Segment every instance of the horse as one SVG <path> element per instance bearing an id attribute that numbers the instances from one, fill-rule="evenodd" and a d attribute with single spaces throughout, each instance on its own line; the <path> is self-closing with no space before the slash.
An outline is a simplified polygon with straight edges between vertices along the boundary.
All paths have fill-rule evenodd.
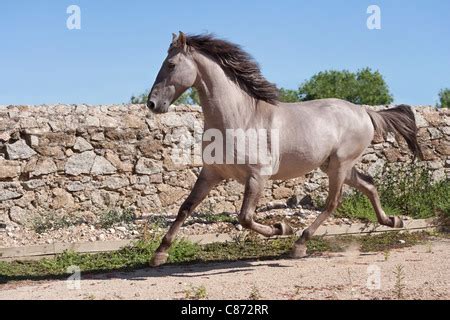
<path id="1" fill-rule="evenodd" d="M 267 237 L 294 234 L 293 230 L 288 224 L 281 222 L 270 226 L 256 222 L 253 218 L 258 201 L 268 180 L 285 180 L 302 176 L 318 167 L 327 174 L 329 181 L 329 193 L 323 210 L 309 227 L 304 230 L 290 252 L 290 258 L 301 258 L 307 256 L 306 243 L 321 224 L 330 216 L 340 203 L 344 184 L 354 187 L 369 198 L 380 224 L 395 228 L 403 227 L 403 221 L 397 216 L 387 216 L 384 212 L 372 177 L 357 170 L 355 164 L 373 140 L 375 133 L 385 137 L 389 131 L 404 138 L 415 158 L 422 156 L 417 139 L 417 130 L 414 114 L 410 106 L 404 105 L 376 111 L 339 99 L 323 99 L 294 103 L 279 102 L 277 87 L 265 79 L 254 59 L 239 46 L 210 34 L 188 35 L 180 31 L 178 35 L 174 34 L 165 59 L 148 96 L 147 107 L 154 113 L 166 113 L 169 107 L 183 92 L 192 87 L 198 91 L 204 117 L 204 131 L 213 130 L 225 136 L 231 131 L 263 130 L 279 133 L 266 141 L 269 164 L 265 161 L 227 161 L 230 154 L 248 160 L 253 154 L 249 149 L 233 147 L 225 152 L 216 152 L 214 161 L 205 161 L 191 192 L 181 206 L 176 219 L 170 227 L 150 261 L 150 266 L 158 266 L 167 262 L 169 249 L 182 225 L 213 187 L 228 179 L 234 179 L 245 186 L 244 196 L 238 219 L 241 226 Z M 205 153 L 212 143 L 218 142 L 219 146 L 230 147 L 229 143 L 219 140 L 206 139 L 204 134 L 201 148 Z"/>

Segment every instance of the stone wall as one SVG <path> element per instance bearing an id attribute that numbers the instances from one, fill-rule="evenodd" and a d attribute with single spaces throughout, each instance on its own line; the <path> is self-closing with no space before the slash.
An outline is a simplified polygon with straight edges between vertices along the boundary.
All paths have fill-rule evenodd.
<path id="1" fill-rule="evenodd" d="M 195 138 L 190 138 L 201 123 L 202 115 L 199 107 L 173 106 L 175 112 L 159 115 L 149 114 L 143 105 L 121 105 L 99 106 L 77 105 L 44 105 L 40 106 L 0 106 L 0 220 L 26 224 L 39 215 L 72 215 L 93 218 L 100 213 L 112 209 L 134 209 L 137 215 L 151 213 L 175 212 L 192 187 L 200 168 L 200 163 L 193 160 L 191 165 L 181 165 L 174 161 L 173 152 L 190 146 Z M 415 108 L 417 122 L 420 129 L 420 140 L 427 164 L 435 179 L 448 179 L 450 174 L 450 112 L 427 107 Z M 284 182 L 276 181 L 267 185 L 261 204 L 284 202 L 293 195 L 322 194 L 326 191 L 327 179 L 319 170 L 304 177 Z M 360 165 L 373 174 L 387 162 L 398 162 L 405 165 L 410 163 L 410 153 L 404 145 L 400 145 L 390 136 L 385 142 L 380 141 L 372 145 L 365 154 Z M 200 210 L 217 213 L 237 211 L 242 200 L 243 187 L 236 182 L 230 181 L 215 188 L 201 206 Z"/>

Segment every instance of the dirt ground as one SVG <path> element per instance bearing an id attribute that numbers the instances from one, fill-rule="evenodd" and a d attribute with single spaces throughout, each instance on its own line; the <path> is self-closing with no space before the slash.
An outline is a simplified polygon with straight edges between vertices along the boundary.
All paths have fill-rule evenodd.
<path id="1" fill-rule="evenodd" d="M 80 288 L 76 288 L 76 282 L 69 282 L 64 280 L 12 282 L 0 286 L 0 299 L 182 299 L 204 297 L 208 299 L 369 299 L 449 299 L 450 269 L 450 239 L 438 239 L 426 244 L 390 251 L 389 254 L 383 253 L 363 254 L 356 250 L 350 250 L 344 253 L 313 256 L 299 260 L 286 260 L 246 261 L 166 266 L 128 272 L 121 272 L 98 275 L 81 275 Z"/>

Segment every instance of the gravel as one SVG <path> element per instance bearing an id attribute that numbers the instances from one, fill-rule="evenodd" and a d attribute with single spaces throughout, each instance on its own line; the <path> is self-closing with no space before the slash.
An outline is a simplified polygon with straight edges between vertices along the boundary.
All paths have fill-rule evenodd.
<path id="1" fill-rule="evenodd" d="M 73 225 L 65 228 L 54 230 L 49 230 L 43 233 L 37 233 L 33 230 L 16 224 L 9 224 L 4 228 L 0 229 L 0 247 L 15 247 L 55 243 L 64 243 L 87 242 L 121 240 L 138 239 L 142 236 L 145 222 L 147 220 L 143 219 L 129 224 L 119 224 L 106 230 L 93 225 L 84 223 L 79 225 Z M 279 221 L 285 220 L 295 228 L 300 229 L 312 223 L 318 214 L 318 211 L 302 209 L 294 209 L 286 208 L 259 212 L 255 215 L 257 220 L 267 224 L 272 224 Z M 237 234 L 243 230 L 242 226 L 237 223 L 237 214 L 229 214 L 235 218 L 235 223 L 221 222 L 206 223 L 194 217 L 190 218 L 180 231 L 180 235 L 193 235 L 217 233 L 233 233 Z M 147 232 L 151 234 L 162 233 L 166 231 L 176 216 L 165 216 L 163 220 L 166 224 L 164 227 L 148 224 Z M 350 224 L 351 220 L 331 217 L 324 225 L 337 224 Z M 150 215 L 146 218 L 155 216 Z"/>

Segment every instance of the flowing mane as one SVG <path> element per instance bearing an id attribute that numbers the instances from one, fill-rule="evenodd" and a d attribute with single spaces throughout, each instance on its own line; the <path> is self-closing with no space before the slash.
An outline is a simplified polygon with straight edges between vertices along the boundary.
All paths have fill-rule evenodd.
<path id="1" fill-rule="evenodd" d="M 218 39 L 211 35 L 206 35 L 189 35 L 186 39 L 186 44 L 191 47 L 209 56 L 217 62 L 231 79 L 238 83 L 240 87 L 250 95 L 256 99 L 265 101 L 271 104 L 278 104 L 278 90 L 276 86 L 265 79 L 261 72 L 260 67 L 254 59 L 239 46 L 230 42 L 220 39 Z"/>

